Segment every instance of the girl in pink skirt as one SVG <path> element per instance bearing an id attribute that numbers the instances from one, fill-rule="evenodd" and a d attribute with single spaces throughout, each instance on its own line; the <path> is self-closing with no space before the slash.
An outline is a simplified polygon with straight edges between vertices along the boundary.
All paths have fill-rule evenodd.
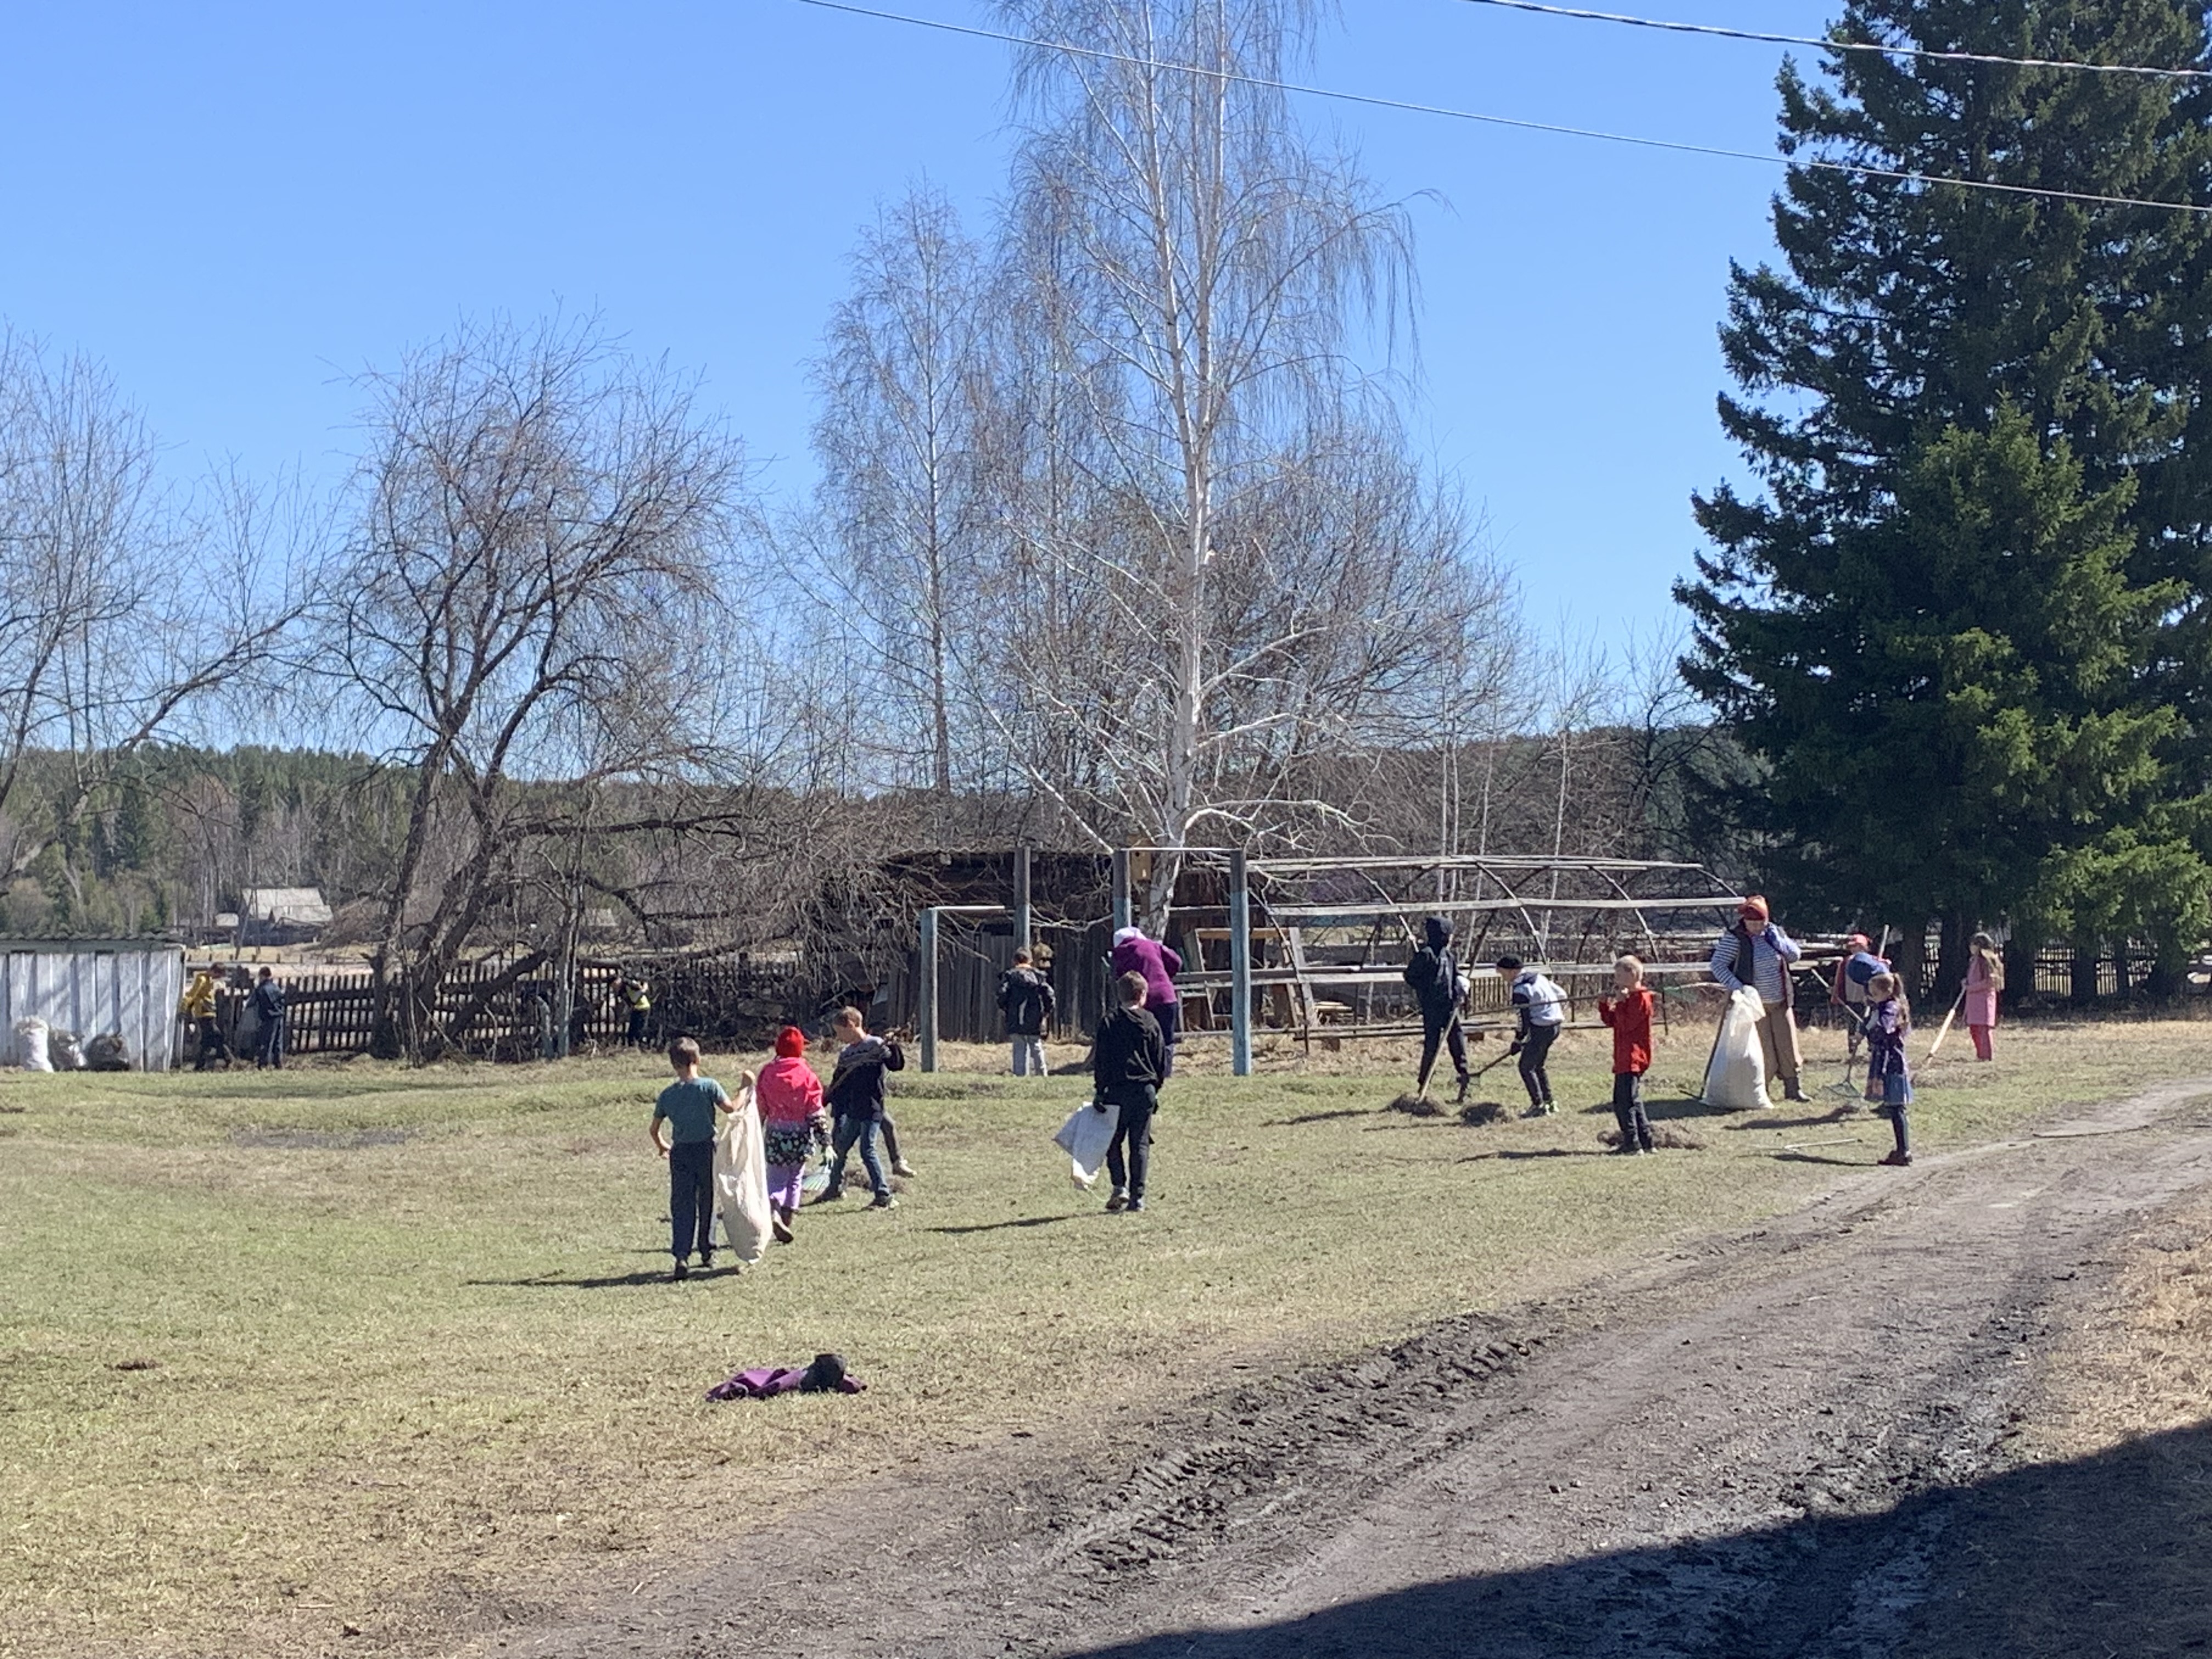
<path id="1" fill-rule="evenodd" d="M 756 1098 L 762 1118 L 773 1232 L 780 1243 L 792 1242 L 795 1214 L 800 1206 L 802 1172 L 811 1150 L 828 1143 L 830 1126 L 821 1082 L 805 1057 L 805 1039 L 799 1029 L 784 1026 L 775 1042 L 776 1058 L 763 1068 L 756 1085 Z"/>
<path id="2" fill-rule="evenodd" d="M 1964 1012 L 1978 1061 L 1989 1061 L 1993 1058 L 1991 1032 L 1998 1019 L 1998 995 L 2005 985 L 2002 957 L 1990 934 L 1978 933 L 1972 936 L 1965 982 Z"/>

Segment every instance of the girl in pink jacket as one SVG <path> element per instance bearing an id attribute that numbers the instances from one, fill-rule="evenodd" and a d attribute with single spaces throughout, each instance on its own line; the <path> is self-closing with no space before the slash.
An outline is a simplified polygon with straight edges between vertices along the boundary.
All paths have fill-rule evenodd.
<path id="1" fill-rule="evenodd" d="M 1978 1061 L 1993 1060 L 1991 1032 L 1998 1019 L 1998 996 L 2005 983 L 2002 957 L 1990 934 L 1978 933 L 1972 936 L 1965 983 L 1964 1012 Z"/>
<path id="2" fill-rule="evenodd" d="M 779 1032 L 775 1045 L 776 1058 L 763 1068 L 756 1085 L 755 1097 L 762 1119 L 773 1233 L 779 1242 L 791 1243 L 795 1214 L 801 1203 L 803 1168 L 812 1148 L 827 1145 L 830 1124 L 823 1105 L 823 1085 L 805 1058 L 805 1040 L 801 1030 L 787 1025 Z"/>

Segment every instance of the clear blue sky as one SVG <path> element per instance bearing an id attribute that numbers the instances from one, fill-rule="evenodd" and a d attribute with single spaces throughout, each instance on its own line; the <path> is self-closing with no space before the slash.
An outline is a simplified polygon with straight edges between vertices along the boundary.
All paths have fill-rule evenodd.
<path id="1" fill-rule="evenodd" d="M 77 3 L 11 8 L 0 131 L 0 318 L 106 360 L 189 471 L 229 455 L 261 471 L 298 462 L 313 480 L 341 469 L 356 397 L 343 378 L 475 314 L 597 308 L 633 345 L 697 368 L 780 489 L 806 487 L 806 372 L 857 228 L 878 200 L 925 174 L 980 212 L 999 190 L 1007 143 L 1004 47 L 765 0 L 301 6 L 200 1 L 192 6 Z M 1564 615 L 1605 636 L 1668 610 L 1667 586 L 1697 545 L 1686 496 L 1735 465 L 1712 417 L 1727 260 L 1763 257 L 1775 169 L 1302 100 L 1304 118 L 1354 147 L 1387 193 L 1437 192 L 1416 210 L 1423 296 L 1419 441 L 1486 510 L 1543 625 Z M 1514 15 L 1457 0 L 1351 0 L 1310 73 L 1321 83 L 1465 108 L 1771 152 L 1779 49 Z M 1650 14 L 1817 34 L 1833 9 L 1826 0 L 1644 0 Z M 886 9 L 985 21 L 981 0 L 889 0 Z"/>

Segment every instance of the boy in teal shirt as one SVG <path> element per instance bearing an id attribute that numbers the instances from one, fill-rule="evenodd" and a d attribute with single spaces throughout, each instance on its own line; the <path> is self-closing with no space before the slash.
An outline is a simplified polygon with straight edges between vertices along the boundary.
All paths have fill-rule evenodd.
<path id="1" fill-rule="evenodd" d="M 700 1076 L 701 1052 L 696 1040 L 685 1036 L 672 1042 L 666 1053 L 678 1079 L 659 1092 L 649 1128 L 651 1139 L 670 1169 L 672 1278 L 680 1280 L 688 1277 L 688 1258 L 696 1247 L 702 1268 L 712 1268 L 714 1146 L 720 1116 L 734 1110 L 731 1097 L 717 1081 Z M 669 1138 L 663 1139 L 660 1125 L 669 1124 Z"/>

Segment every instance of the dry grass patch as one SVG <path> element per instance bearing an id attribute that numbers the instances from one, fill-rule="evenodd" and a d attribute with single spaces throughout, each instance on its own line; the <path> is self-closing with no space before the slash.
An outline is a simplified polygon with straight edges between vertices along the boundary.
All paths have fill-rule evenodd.
<path id="1" fill-rule="evenodd" d="M 2162 1218 L 2132 1239 L 2118 1275 L 2112 1302 L 2067 1343 L 2055 1376 L 2056 1409 L 2051 1421 L 2031 1432 L 2035 1449 L 2048 1456 L 2091 1454 L 2145 1436 L 2212 1421 L 2212 1200 L 2205 1200 Z"/>
<path id="2" fill-rule="evenodd" d="M 1087 1090 L 1076 1076 L 1024 1084 L 982 1073 L 996 1049 L 955 1054 L 976 1073 L 907 1079 L 896 1113 L 919 1176 L 888 1216 L 848 1205 L 802 1216 L 799 1240 L 753 1273 L 665 1283 L 665 1177 L 643 1135 L 659 1067 L 641 1057 L 551 1067 L 335 1068 L 210 1077 L 0 1078 L 11 1136 L 0 1159 L 0 1655 L 319 1655 L 350 1625 L 365 1634 L 347 1650 L 427 1651 L 446 1647 L 460 1618 L 516 1619 L 580 1589 L 623 1589 L 665 1570 L 691 1543 L 667 1514 L 758 1514 L 824 1480 L 904 1468 L 1099 1404 L 1152 1398 L 1159 1381 L 1231 1356 L 1322 1358 L 1396 1338 L 1440 1316 L 1548 1293 L 1671 1238 L 1753 1222 L 1823 1188 L 1834 1170 L 1778 1157 L 1790 1133 L 1770 1118 L 1718 1119 L 1653 1085 L 1654 1115 L 1695 1129 L 1706 1151 L 1660 1160 L 1605 1157 L 1585 1114 L 1611 1093 L 1603 1035 L 1571 1034 L 1556 1054 L 1559 1116 L 1466 1128 L 1383 1110 L 1412 1073 L 1411 1046 L 1364 1075 L 1300 1071 L 1279 1050 L 1255 1079 L 1225 1079 L 1220 1048 L 1193 1043 L 1163 1106 L 1152 1212 L 1120 1218 L 1073 1194 L 1048 1136 Z M 1930 1076 L 1915 1126 L 1931 1149 L 2002 1130 L 2032 1113 L 2212 1068 L 2212 1026 L 2170 1024 L 2130 1033 L 2008 1031 L 2005 1065 Z M 871 1383 L 866 1395 L 712 1407 L 702 1390 L 740 1364 L 798 1362 L 836 1350 Z M 1662 1048 L 1661 1076 L 1703 1064 L 1705 1032 Z"/>

